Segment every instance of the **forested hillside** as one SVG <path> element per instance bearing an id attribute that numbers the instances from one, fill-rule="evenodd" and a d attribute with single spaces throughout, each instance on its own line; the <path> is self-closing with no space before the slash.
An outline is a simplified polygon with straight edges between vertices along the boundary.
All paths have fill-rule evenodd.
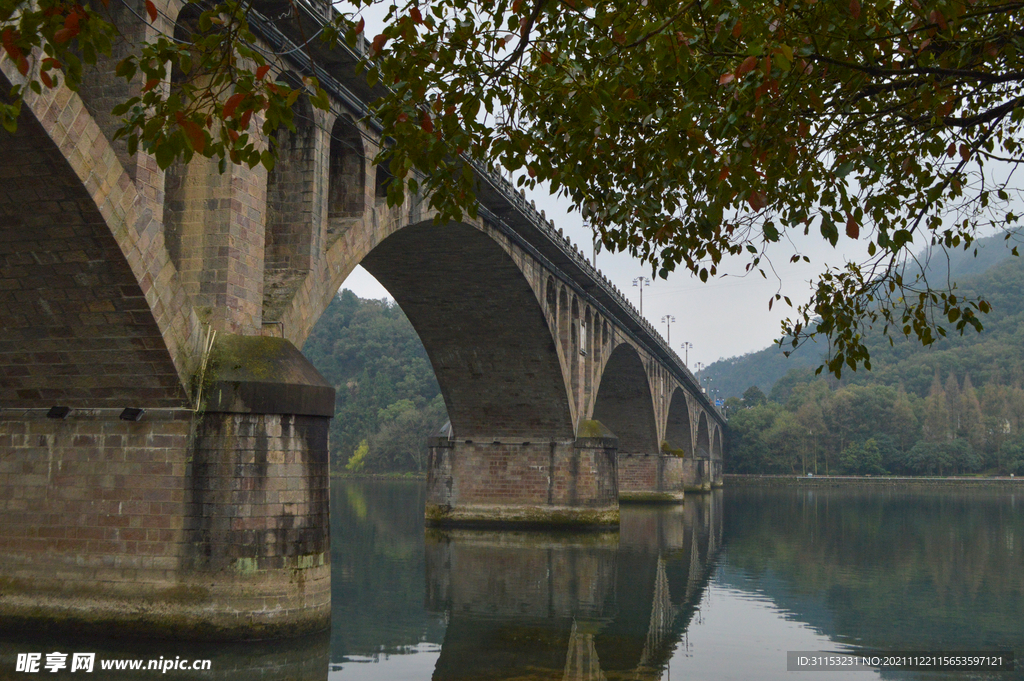
<path id="1" fill-rule="evenodd" d="M 991 313 L 982 316 L 983 334 L 969 330 L 962 335 L 953 330 L 927 348 L 903 339 L 890 344 L 877 328 L 867 337 L 873 370 L 844 373 L 842 381 L 817 377 L 807 365 L 792 369 L 771 385 L 768 400 L 752 389 L 744 398 L 730 397 L 729 446 L 726 467 L 733 472 L 897 474 L 1024 473 L 1024 297 L 1024 264 L 1016 258 L 987 257 L 994 264 L 982 273 L 960 279 L 958 293 L 970 297 L 981 296 L 991 304 Z M 965 266 L 954 259 L 948 265 L 954 273 Z M 990 252 L 1000 248 L 990 242 Z"/>
<path id="2" fill-rule="evenodd" d="M 393 301 L 360 299 L 346 288 L 331 302 L 304 345 L 303 353 L 337 390 L 336 413 L 331 425 L 330 438 L 332 470 L 348 470 L 354 472 L 422 471 L 426 462 L 426 439 L 448 421 L 443 399 L 425 350 L 406 316 Z"/>
<path id="3" fill-rule="evenodd" d="M 967 294 L 982 293 L 993 303 L 992 313 L 980 316 L 986 332 L 980 336 L 970 331 L 962 337 L 955 333 L 926 349 L 916 342 L 898 341 L 893 349 L 876 329 L 869 343 L 873 371 L 848 375 L 851 380 L 890 383 L 901 380 L 911 381 L 907 389 L 922 394 L 929 388 L 934 370 L 927 367 L 937 361 L 944 371 L 956 369 L 958 362 L 965 361 L 971 368 L 964 366 L 958 370 L 969 371 L 977 380 L 976 370 L 988 371 L 992 337 L 1005 335 L 1008 329 L 1015 330 L 1024 306 L 1016 300 L 1023 274 L 1018 259 L 1011 257 L 1011 250 L 1019 241 L 998 235 L 976 241 L 968 251 L 954 250 L 947 253 L 935 248 L 919 254 L 917 263 L 908 267 L 906 277 L 919 273 L 923 267 L 929 281 L 939 287 L 950 281 L 958 282 L 958 290 Z M 782 348 L 774 345 L 759 351 L 718 361 L 705 368 L 702 375 L 713 378 L 713 386 L 719 389 L 721 397 L 739 397 L 753 384 L 767 394 L 789 371 L 813 369 L 820 365 L 824 349 L 808 343 L 785 358 Z M 895 363 L 915 357 L 912 363 L 897 369 L 898 376 L 887 375 Z M 935 358 L 933 354 L 952 350 L 952 355 Z M 1016 360 L 997 363 L 1005 370 Z M 1009 274 L 1007 281 L 999 279 Z M 1014 357 L 1019 357 L 1019 345 Z"/>

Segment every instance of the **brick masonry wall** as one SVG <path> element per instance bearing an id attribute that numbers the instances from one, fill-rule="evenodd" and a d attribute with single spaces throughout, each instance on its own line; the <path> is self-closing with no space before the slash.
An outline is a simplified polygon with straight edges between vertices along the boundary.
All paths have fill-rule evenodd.
<path id="1" fill-rule="evenodd" d="M 618 454 L 618 477 L 620 496 L 642 493 L 678 493 L 684 490 L 684 459 L 671 455 L 640 455 Z M 677 494 L 677 500 L 682 502 L 682 496 Z"/>
<path id="2" fill-rule="evenodd" d="M 697 492 L 708 491 L 711 487 L 711 460 L 703 458 L 687 458 L 683 460 L 683 469 L 682 473 L 684 488 L 687 492 Z"/>
<path id="3" fill-rule="evenodd" d="M 5 521 L 0 526 L 0 612 L 7 626 L 104 623 L 129 618 L 137 633 L 174 636 L 249 637 L 300 633 L 326 627 L 330 613 L 326 418 L 207 413 L 198 425 L 188 411 L 148 411 L 140 422 L 120 421 L 115 410 L 75 410 L 64 420 L 47 419 L 43 410 L 0 413 L 0 507 Z"/>
<path id="4" fill-rule="evenodd" d="M 527 444 L 476 443 L 432 439 L 428 464 L 428 522 L 496 522 L 548 524 L 604 524 L 618 520 L 618 487 L 615 475 L 615 447 L 600 438 L 584 438 L 576 442 L 546 442 Z M 443 517 L 433 517 L 431 508 L 440 509 Z"/>
<path id="5" fill-rule="evenodd" d="M 262 320 L 279 320 L 282 311 L 291 301 L 324 246 L 321 242 L 322 201 L 324 193 L 318 182 L 321 178 L 320 168 L 324 168 L 323 140 L 313 108 L 305 97 L 300 97 L 293 108 L 296 128 L 295 133 L 283 128 L 276 132 L 279 158 L 267 177 L 267 211 L 265 237 L 263 301 Z"/>
<path id="6" fill-rule="evenodd" d="M 159 325 L 125 255 L 86 188 L 81 185 L 59 150 L 51 145 L 41 125 L 28 114 L 21 115 L 17 134 L 0 134 L 0 366 L 0 406 L 39 407 L 63 404 L 90 408 L 142 403 L 148 406 L 183 406 L 187 398 Z"/>
<path id="7" fill-rule="evenodd" d="M 287 627 L 290 635 L 330 625 L 330 551 L 329 536 L 328 417 L 261 414 L 207 414 L 199 425 L 189 479 L 190 485 L 184 531 L 188 542 L 187 569 L 202 574 L 216 574 L 218 582 L 211 587 L 216 601 L 227 610 L 224 626 L 247 627 L 246 623 L 256 619 L 256 629 Z"/>
<path id="8" fill-rule="evenodd" d="M 68 611 L 87 604 L 90 593 L 101 593 L 116 599 L 172 593 L 178 582 L 178 570 L 185 545 L 183 525 L 186 500 L 187 448 L 192 414 L 185 411 L 151 412 L 144 422 L 119 421 L 117 410 L 76 410 L 65 420 L 46 419 L 44 410 L 5 410 L 0 417 L 0 507 L 4 521 L 0 526 L 0 610 L 10 614 L 35 596 L 51 595 L 67 602 Z"/>
<path id="9" fill-rule="evenodd" d="M 658 464 L 658 455 L 636 455 L 618 454 L 618 478 L 620 491 L 658 491 L 659 487 Z"/>

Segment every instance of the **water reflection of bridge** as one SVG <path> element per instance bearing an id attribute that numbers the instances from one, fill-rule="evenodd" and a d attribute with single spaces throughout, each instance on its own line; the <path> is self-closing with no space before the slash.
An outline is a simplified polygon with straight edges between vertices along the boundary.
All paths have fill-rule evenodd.
<path id="1" fill-rule="evenodd" d="M 721 494 L 695 498 L 677 511 L 637 509 L 624 517 L 618 534 L 569 534 L 466 531 L 431 531 L 426 543 L 427 607 L 446 613 L 449 623 L 433 678 L 437 681 L 516 679 L 520 678 L 583 681 L 660 678 L 675 649 L 693 620 L 721 543 Z"/>

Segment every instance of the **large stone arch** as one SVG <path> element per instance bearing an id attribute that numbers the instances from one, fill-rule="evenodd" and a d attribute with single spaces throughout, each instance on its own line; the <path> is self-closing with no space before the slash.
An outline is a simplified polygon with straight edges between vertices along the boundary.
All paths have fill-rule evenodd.
<path id="1" fill-rule="evenodd" d="M 404 227 L 382 241 L 360 263 L 393 295 L 419 334 L 433 365 L 450 416 L 454 437 L 461 440 L 493 439 L 531 441 L 542 439 L 570 440 L 574 435 L 571 410 L 558 352 L 538 297 L 511 255 L 487 233 L 469 224 L 451 223 L 439 227 L 428 221 Z"/>
<path id="2" fill-rule="evenodd" d="M 619 438 L 619 454 L 656 454 L 659 450 L 658 435 L 651 389 L 645 368 L 637 350 L 627 343 L 621 343 L 612 351 L 600 377 L 593 414 L 593 418 L 608 427 Z"/>
<path id="3" fill-rule="evenodd" d="M 712 441 L 711 456 L 716 459 L 721 459 L 723 454 L 722 445 L 722 438 L 721 429 L 717 424 L 714 429 L 714 433 Z"/>
<path id="4" fill-rule="evenodd" d="M 682 387 L 676 387 L 672 394 L 667 419 L 665 433 L 665 439 L 672 449 L 681 449 L 686 457 L 693 457 L 693 446 L 692 423 L 686 392 Z"/>
<path id="5" fill-rule="evenodd" d="M 114 150 L 79 96 L 63 86 L 26 96 L 16 133 L 0 132 L 0 174 L 18 180 L 0 183 L 0 231 L 2 275 L 0 290 L 2 349 L 13 361 L 0 388 L 0 406 L 47 407 L 59 404 L 74 407 L 179 407 L 188 403 L 187 385 L 199 359 L 202 331 L 167 256 L 160 227 Z M 9 60 L 3 63 L 0 89 L 24 82 Z"/>
<path id="6" fill-rule="evenodd" d="M 699 416 L 696 440 L 696 449 L 695 453 L 698 458 L 709 458 L 711 454 L 711 446 L 710 431 L 706 412 L 702 411 Z"/>

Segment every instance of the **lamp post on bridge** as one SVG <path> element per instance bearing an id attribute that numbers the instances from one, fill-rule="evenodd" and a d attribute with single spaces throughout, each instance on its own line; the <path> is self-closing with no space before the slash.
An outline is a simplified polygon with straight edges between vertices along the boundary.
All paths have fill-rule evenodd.
<path id="1" fill-rule="evenodd" d="M 592 263 L 594 268 L 596 269 L 596 259 L 597 255 L 601 250 L 601 245 L 600 234 L 597 228 L 596 224 L 592 224 L 588 221 L 584 221 L 583 228 L 592 230 L 593 240 L 593 254 Z"/>
<path id="2" fill-rule="evenodd" d="M 633 287 L 639 287 L 640 291 L 639 308 L 640 314 L 642 318 L 643 315 L 643 306 L 642 302 L 643 298 L 642 294 L 645 286 L 649 286 L 651 282 L 649 278 L 643 277 L 636 277 L 633 281 Z"/>
<path id="3" fill-rule="evenodd" d="M 662 322 L 666 323 L 667 327 L 666 343 L 670 346 L 670 333 L 671 323 L 674 323 L 676 320 L 674 316 L 670 315 L 664 315 L 662 318 Z"/>
<path id="4" fill-rule="evenodd" d="M 688 367 L 688 350 L 692 348 L 692 343 L 688 342 L 683 342 L 680 347 L 684 350 L 684 365 Z"/>

